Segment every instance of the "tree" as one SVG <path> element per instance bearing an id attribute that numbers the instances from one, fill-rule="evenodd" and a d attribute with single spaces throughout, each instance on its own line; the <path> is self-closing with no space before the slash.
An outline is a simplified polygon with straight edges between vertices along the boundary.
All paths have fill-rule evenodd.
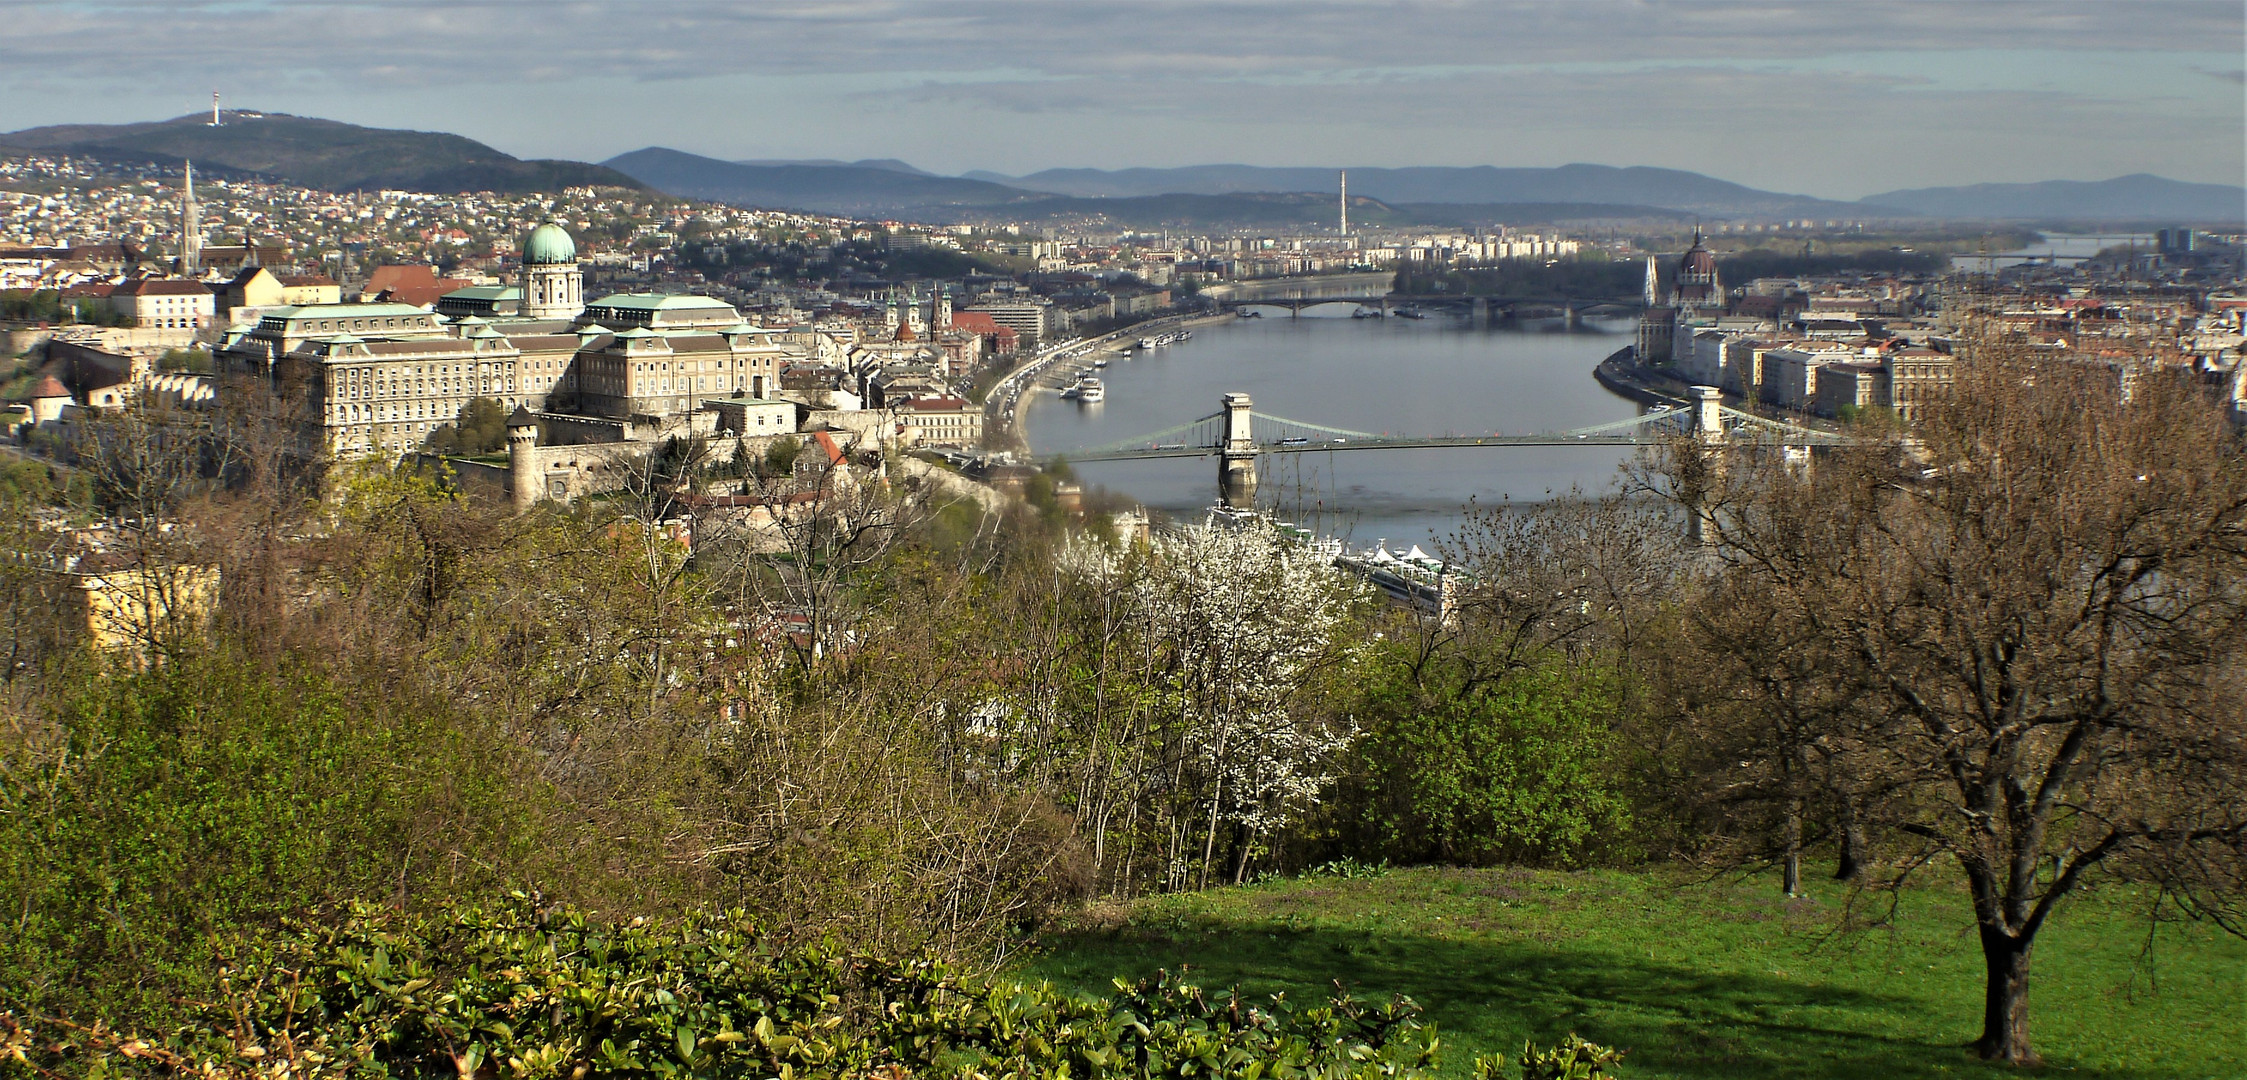
<path id="1" fill-rule="evenodd" d="M 506 412 L 497 400 L 486 397 L 476 397 L 462 406 L 454 423 L 437 426 L 425 440 L 425 445 L 434 452 L 478 455 L 496 453 L 506 445 Z"/>
<path id="2" fill-rule="evenodd" d="M 1352 737 L 1347 727 L 1302 708 L 1298 699 L 1318 671 L 1346 655 L 1348 637 L 1337 633 L 1360 590 L 1300 545 L 1268 526 L 1233 528 L 1201 525 L 1156 537 L 1132 599 L 1149 637 L 1164 660 L 1163 707 L 1180 722 L 1181 745 L 1175 757 L 1177 785 L 1199 804 L 1203 818 L 1198 854 L 1182 833 L 1171 856 L 1178 888 L 1189 864 L 1200 863 L 1199 887 L 1214 881 L 1220 834 L 1228 834 L 1232 880 L 1241 880 L 1264 837 L 1286 826 L 1331 783 L 1330 760 Z"/>
<path id="3" fill-rule="evenodd" d="M 2145 881 L 2237 933 L 2247 841 L 2247 741 L 2242 739 L 2241 631 L 2247 628 L 2247 457 L 2219 402 L 2185 374 L 2040 357 L 1990 332 L 1969 328 L 1960 345 L 1958 386 L 1922 423 L 1916 446 L 1896 440 L 1835 452 L 1804 475 L 1775 456 L 1742 455 L 1701 477 L 1720 577 L 1707 602 L 1762 607 L 1769 635 L 1812 662 L 1762 668 L 1772 693 L 1804 691 L 1813 704 L 1788 742 L 1757 740 L 1776 755 L 1813 747 L 1835 773 L 1864 779 L 1861 823 L 1903 846 L 1891 886 L 1929 866 L 1954 865 L 1968 884 L 1987 973 L 1981 1056 L 2030 1063 L 2028 984 L 2032 948 L 2067 896 L 2102 881 Z M 1704 643 L 1721 652 L 1727 637 L 1711 633 Z"/>

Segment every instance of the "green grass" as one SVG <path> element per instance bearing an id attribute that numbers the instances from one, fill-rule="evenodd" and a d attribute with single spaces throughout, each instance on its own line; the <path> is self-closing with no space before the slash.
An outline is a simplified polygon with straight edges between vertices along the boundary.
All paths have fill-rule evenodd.
<path id="1" fill-rule="evenodd" d="M 1094 908 L 1059 928 L 1019 973 L 1091 993 L 1105 993 L 1111 978 L 1188 967 L 1204 986 L 1315 999 L 1338 983 L 1364 998 L 1406 994 L 1425 1007 L 1445 1043 L 1445 1072 L 1462 1076 L 1476 1053 L 1517 1054 L 1525 1038 L 1547 1043 L 1570 1031 L 1626 1049 L 1625 1078 L 1677 1078 L 2015 1076 L 2025 1071 L 1979 1063 L 1967 1047 L 1980 1030 L 1981 962 L 1965 897 L 1946 880 L 1907 891 L 1890 920 L 1886 896 L 1856 897 L 1852 920 L 1874 928 L 1837 933 L 1853 903 L 1848 888 L 1824 882 L 1803 900 L 1779 897 L 1774 879 L 1706 881 L 1672 873 L 1429 870 L 1353 879 L 1319 876 Z M 2147 921 L 2147 896 L 2118 890 L 2076 900 L 2043 932 L 2032 970 L 2032 1035 L 2050 1074 L 2092 1077 L 2238 1078 L 2247 1072 L 2247 945 L 2203 924 Z"/>

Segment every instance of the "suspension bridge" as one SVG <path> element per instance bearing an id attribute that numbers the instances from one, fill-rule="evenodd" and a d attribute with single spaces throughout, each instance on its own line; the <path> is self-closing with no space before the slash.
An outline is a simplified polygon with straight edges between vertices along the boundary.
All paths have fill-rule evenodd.
<path id="1" fill-rule="evenodd" d="M 1848 437 L 1748 413 L 1723 405 L 1716 387 L 1696 386 L 1693 400 L 1619 421 L 1562 431 L 1418 434 L 1362 431 L 1256 412 L 1248 393 L 1227 393 L 1218 412 L 1173 427 L 1059 455 L 1074 463 L 1219 456 L 1221 486 L 1228 502 L 1254 494 L 1256 459 L 1265 455 L 1403 449 L 1532 446 L 1657 446 L 1688 437 L 1709 446 L 1739 443 L 1799 448 L 1844 445 Z"/>

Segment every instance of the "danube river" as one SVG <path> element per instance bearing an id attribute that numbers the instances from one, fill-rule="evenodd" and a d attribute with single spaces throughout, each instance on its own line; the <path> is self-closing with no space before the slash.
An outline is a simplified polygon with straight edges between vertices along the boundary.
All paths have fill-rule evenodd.
<path id="1" fill-rule="evenodd" d="M 1273 308 L 1265 316 L 1199 328 L 1190 341 L 1114 361 L 1103 372 L 1107 401 L 1084 406 L 1039 390 L 1021 417 L 1026 438 L 1040 455 L 1105 444 L 1153 432 L 1217 412 L 1223 392 L 1248 391 L 1260 413 L 1368 432 L 1424 434 L 1524 433 L 1565 430 L 1628 418 L 1642 408 L 1593 381 L 1593 366 L 1629 341 L 1636 320 L 1610 321 L 1567 333 L 1523 329 L 1472 330 L 1454 318 L 1355 320 L 1338 306 L 1294 319 Z M 1261 460 L 1260 503 L 1358 547 L 1385 538 L 1395 548 L 1440 539 L 1454 530 L 1466 502 L 1536 501 L 1575 488 L 1596 492 L 1614 484 L 1630 451 L 1609 447 L 1508 447 L 1351 451 L 1268 455 Z M 1216 497 L 1217 461 L 1204 458 L 1090 463 L 1078 467 L 1080 478 L 1182 519 L 1197 519 Z"/>

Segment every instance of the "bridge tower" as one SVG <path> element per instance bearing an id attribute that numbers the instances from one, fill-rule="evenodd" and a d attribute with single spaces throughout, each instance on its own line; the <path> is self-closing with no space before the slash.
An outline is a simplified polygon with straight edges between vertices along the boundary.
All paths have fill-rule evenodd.
<path id="1" fill-rule="evenodd" d="M 1257 483 L 1256 460 L 1258 452 L 1251 433 L 1252 399 L 1246 392 L 1232 392 L 1223 396 L 1223 431 L 1221 445 L 1219 478 L 1221 499 L 1225 506 L 1242 509 L 1253 507 Z"/>
<path id="2" fill-rule="evenodd" d="M 1691 425 L 1694 440 L 1698 447 L 1698 462 L 1689 471 L 1685 504 L 1688 517 L 1687 528 L 1689 541 L 1704 548 L 1714 547 L 1719 531 L 1713 508 L 1708 501 L 1708 488 L 1715 483 L 1723 468 L 1723 446 L 1725 439 L 1722 423 L 1720 388 L 1696 384 L 1690 389 L 1693 395 Z"/>
<path id="3" fill-rule="evenodd" d="M 1724 439 L 1721 409 L 1721 392 L 1719 388 L 1705 385 L 1696 385 L 1691 388 L 1694 399 L 1692 406 L 1692 429 L 1696 440 L 1705 446 L 1713 446 L 1722 443 Z"/>

